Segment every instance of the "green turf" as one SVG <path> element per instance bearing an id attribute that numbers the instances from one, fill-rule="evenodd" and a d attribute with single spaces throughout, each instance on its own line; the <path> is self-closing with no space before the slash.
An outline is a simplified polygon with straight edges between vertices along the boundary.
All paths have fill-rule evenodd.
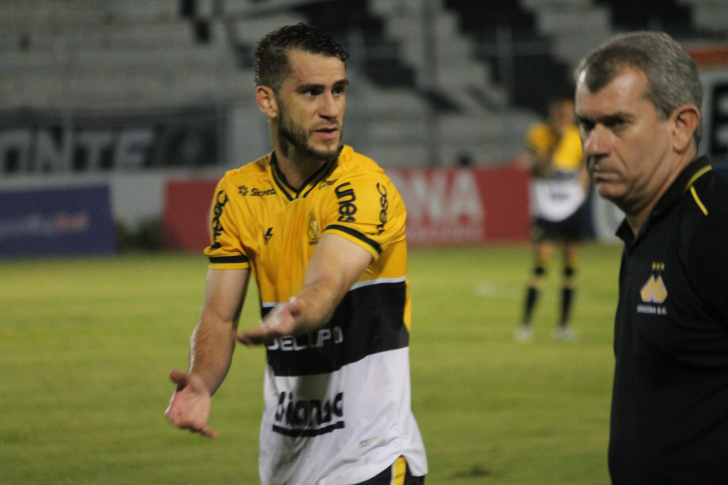
<path id="1" fill-rule="evenodd" d="M 213 441 L 173 429 L 162 416 L 173 389 L 166 376 L 171 367 L 186 368 L 188 338 L 198 316 L 206 270 L 206 260 L 196 255 L 127 255 L 115 258 L 0 262 L 0 484 L 256 484 L 257 480 L 257 438 L 262 405 L 263 350 L 238 348 L 227 380 L 214 399 L 211 426 L 221 434 Z M 617 294 L 619 247 L 585 246 L 573 319 L 579 340 L 569 343 L 552 342 L 551 333 L 558 314 L 558 259 L 537 312 L 535 341 L 524 345 L 515 344 L 512 337 L 521 311 L 524 286 L 532 262 L 527 246 L 410 250 L 410 279 L 413 301 L 413 330 L 411 344 L 413 407 L 426 443 L 430 467 L 427 484 L 607 484 L 606 447 L 613 358 L 611 348 L 612 324 Z M 250 291 L 241 327 L 257 323 L 257 293 Z"/>

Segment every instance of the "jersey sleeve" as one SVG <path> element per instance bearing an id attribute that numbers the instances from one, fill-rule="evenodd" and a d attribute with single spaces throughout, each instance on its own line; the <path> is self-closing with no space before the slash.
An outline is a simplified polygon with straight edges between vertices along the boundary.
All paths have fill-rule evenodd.
<path id="1" fill-rule="evenodd" d="M 555 141 L 553 134 L 547 125 L 539 123 L 540 124 L 533 125 L 528 131 L 525 140 L 526 148 L 536 153 L 540 156 L 544 157 L 549 155 Z"/>
<path id="2" fill-rule="evenodd" d="M 403 201 L 392 182 L 383 173 L 380 177 L 366 177 L 342 179 L 334 187 L 328 202 L 325 207 L 326 212 L 324 216 L 325 226 L 324 233 L 335 233 L 367 250 L 375 260 L 391 244 L 404 239 L 406 212 Z"/>
<path id="3" fill-rule="evenodd" d="M 209 229 L 210 233 L 210 245 L 204 250 L 204 254 L 209 257 L 209 269 L 245 269 L 250 267 L 248 258 L 243 247 L 240 228 L 243 223 L 241 219 L 240 211 L 236 209 L 231 201 L 234 187 L 224 177 L 218 184 L 214 192 L 211 208 Z"/>

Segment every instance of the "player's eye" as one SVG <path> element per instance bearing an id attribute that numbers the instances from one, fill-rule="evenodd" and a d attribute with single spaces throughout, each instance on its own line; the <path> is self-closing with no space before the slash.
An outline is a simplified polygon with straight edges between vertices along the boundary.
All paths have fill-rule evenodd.
<path id="1" fill-rule="evenodd" d="M 593 130 L 595 125 L 596 124 L 592 121 L 583 119 L 578 119 L 577 122 L 578 127 L 581 133 L 587 133 Z"/>

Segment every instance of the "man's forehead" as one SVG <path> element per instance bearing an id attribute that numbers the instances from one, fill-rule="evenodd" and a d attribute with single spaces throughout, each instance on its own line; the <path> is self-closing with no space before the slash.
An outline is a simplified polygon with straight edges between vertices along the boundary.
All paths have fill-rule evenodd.
<path id="1" fill-rule="evenodd" d="M 333 68 L 345 70 L 345 63 L 338 57 L 324 54 L 314 53 L 296 49 L 288 50 L 288 60 L 289 64 L 292 69 L 315 68 Z"/>
<path id="2" fill-rule="evenodd" d="M 587 78 L 588 73 L 584 71 L 580 72 L 577 82 L 576 97 L 576 109 L 577 113 L 588 107 L 595 106 L 610 107 L 616 109 L 617 105 L 627 109 L 639 100 L 648 100 L 648 83 L 646 75 L 642 70 L 630 66 L 626 66 L 619 69 L 608 83 L 594 92 L 589 89 Z"/>
<path id="3" fill-rule="evenodd" d="M 345 64 L 337 57 L 310 53 L 298 50 L 289 52 L 289 72 L 285 82 L 297 84 L 306 83 L 306 84 L 313 83 L 330 84 L 339 80 L 344 80 L 346 75 Z"/>

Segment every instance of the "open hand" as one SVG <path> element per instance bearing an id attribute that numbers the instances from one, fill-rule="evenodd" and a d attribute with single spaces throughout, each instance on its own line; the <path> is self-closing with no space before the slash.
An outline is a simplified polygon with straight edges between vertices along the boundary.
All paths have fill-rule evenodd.
<path id="1" fill-rule="evenodd" d="M 193 432 L 199 433 L 210 438 L 216 438 L 217 432 L 208 428 L 207 424 L 211 406 L 211 395 L 200 376 L 195 374 L 184 373 L 173 369 L 169 376 L 172 381 L 177 384 L 177 388 L 165 413 L 166 418 L 176 427 L 182 429 L 187 429 Z"/>

